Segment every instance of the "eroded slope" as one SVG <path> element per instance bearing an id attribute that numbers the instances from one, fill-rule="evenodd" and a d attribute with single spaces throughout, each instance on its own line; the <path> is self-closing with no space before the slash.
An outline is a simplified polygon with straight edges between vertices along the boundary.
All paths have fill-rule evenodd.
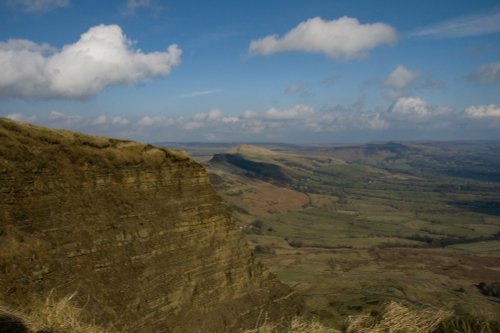
<path id="1" fill-rule="evenodd" d="M 253 326 L 260 313 L 269 313 L 270 320 L 279 315 L 296 312 L 298 307 L 289 290 L 255 263 L 243 243 L 227 207 L 213 191 L 203 167 L 181 153 L 133 142 L 87 136 L 79 133 L 56 131 L 0 119 L 0 299 L 9 305 L 28 308 L 33 298 L 44 298 L 51 292 L 61 296 L 77 292 L 77 299 L 89 316 L 105 327 L 110 324 L 134 332 L 211 332 L 236 331 L 238 327 Z"/>

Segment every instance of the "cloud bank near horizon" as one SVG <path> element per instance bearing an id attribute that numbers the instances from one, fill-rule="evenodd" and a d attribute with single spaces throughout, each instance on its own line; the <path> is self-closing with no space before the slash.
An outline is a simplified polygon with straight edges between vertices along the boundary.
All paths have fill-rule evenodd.
<path id="1" fill-rule="evenodd" d="M 283 138 L 295 134 L 305 135 L 311 139 L 361 131 L 368 133 L 378 133 L 396 131 L 411 131 L 417 129 L 432 136 L 435 132 L 448 131 L 459 132 L 469 130 L 481 132 L 487 130 L 499 131 L 500 127 L 500 107 L 494 104 L 486 105 L 471 105 L 463 110 L 455 110 L 445 106 L 431 106 L 421 97 L 398 97 L 387 110 L 360 110 L 355 106 L 344 106 L 338 105 L 317 110 L 308 104 L 297 104 L 287 108 L 272 107 L 264 111 L 247 110 L 238 114 L 229 114 L 218 108 L 190 115 L 143 115 L 139 117 L 111 116 L 105 114 L 89 117 L 57 111 L 34 115 L 19 113 L 8 114 L 7 118 L 58 128 L 67 128 L 99 134 L 105 134 L 126 138 L 144 138 L 151 141 L 182 141 L 189 137 L 195 140 L 224 141 L 238 140 L 242 141 L 255 139 L 275 141 L 284 141 Z"/>

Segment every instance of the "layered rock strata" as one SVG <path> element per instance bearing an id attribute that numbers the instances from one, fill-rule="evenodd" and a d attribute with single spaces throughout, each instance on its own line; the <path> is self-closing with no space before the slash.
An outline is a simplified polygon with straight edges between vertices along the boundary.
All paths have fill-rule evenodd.
<path id="1" fill-rule="evenodd" d="M 289 288 L 283 285 L 254 261 L 232 219 L 230 210 L 213 191 L 204 168 L 182 153 L 139 143 L 85 135 L 66 131 L 56 131 L 0 119 L 0 300 L 13 307 L 28 307 L 34 298 L 43 299 L 50 294 L 62 296 L 76 292 L 76 300 L 93 320 L 103 326 L 111 326 L 129 332 L 236 332 L 243 327 L 254 327 L 259 316 L 267 315 L 269 320 L 298 311 L 299 306 Z"/>

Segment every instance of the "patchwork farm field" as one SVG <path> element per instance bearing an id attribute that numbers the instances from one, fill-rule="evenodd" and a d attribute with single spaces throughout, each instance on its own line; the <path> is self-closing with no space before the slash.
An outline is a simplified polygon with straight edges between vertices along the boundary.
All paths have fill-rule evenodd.
<path id="1" fill-rule="evenodd" d="M 292 286 L 304 298 L 308 311 L 333 327 L 341 327 L 346 317 L 364 313 L 376 316 L 389 301 L 453 309 L 462 316 L 483 320 L 498 319 L 500 295 L 486 295 L 476 286 L 481 283 L 488 285 L 500 282 L 500 144 L 493 142 L 474 143 L 378 144 L 344 147 L 269 147 L 240 146 L 211 154 L 209 149 L 197 148 L 198 157 L 206 164 L 212 182 L 219 193 L 232 208 L 252 250 L 281 280 Z"/>

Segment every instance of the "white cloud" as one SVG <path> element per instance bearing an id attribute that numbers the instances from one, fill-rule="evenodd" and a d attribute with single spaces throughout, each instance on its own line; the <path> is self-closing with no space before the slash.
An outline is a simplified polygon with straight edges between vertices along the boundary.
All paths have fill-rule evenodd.
<path id="1" fill-rule="evenodd" d="M 223 116 L 223 114 L 222 110 L 218 109 L 213 109 L 208 112 L 208 120 L 213 121 L 217 120 Z"/>
<path id="2" fill-rule="evenodd" d="M 355 129 L 363 129 L 378 130 L 390 127 L 390 123 L 388 119 L 386 119 L 384 115 L 379 112 L 371 111 L 361 111 L 353 105 L 348 106 L 336 105 L 336 106 L 326 109 L 324 113 L 317 120 L 323 131 L 333 131 Z"/>
<path id="3" fill-rule="evenodd" d="M 396 42 L 397 36 L 395 29 L 385 23 L 361 24 L 357 19 L 344 16 L 336 20 L 326 21 L 319 17 L 312 18 L 300 23 L 300 24 L 288 32 L 281 38 L 277 35 L 270 35 L 263 38 L 251 41 L 249 48 L 249 53 L 259 55 L 269 55 L 280 52 L 295 51 L 301 51 L 317 53 L 322 53 L 333 59 L 360 59 L 367 55 L 368 50 L 383 44 L 392 44 Z"/>
<path id="4" fill-rule="evenodd" d="M 107 116 L 103 115 L 100 115 L 94 119 L 92 123 L 95 125 L 105 125 L 108 121 Z"/>
<path id="5" fill-rule="evenodd" d="M 136 10 L 143 7 L 148 7 L 152 5 L 151 0 L 128 0 L 124 11 L 125 14 L 134 14 Z"/>
<path id="6" fill-rule="evenodd" d="M 420 29 L 412 34 L 414 36 L 429 36 L 451 38 L 483 35 L 493 33 L 500 32 L 500 10 L 498 9 L 485 13 L 471 15 L 455 18 L 434 24 Z"/>
<path id="7" fill-rule="evenodd" d="M 207 114 L 202 112 L 198 113 L 196 113 L 193 117 L 194 120 L 199 121 L 203 121 L 207 118 Z"/>
<path id="8" fill-rule="evenodd" d="M 131 123 L 130 122 L 127 118 L 119 116 L 116 116 L 109 118 L 105 115 L 101 115 L 91 120 L 93 121 L 90 121 L 91 124 L 100 126 L 105 125 L 124 126 L 125 126 Z"/>
<path id="9" fill-rule="evenodd" d="M 427 106 L 427 103 L 423 99 L 416 97 L 402 97 L 397 99 L 390 109 L 391 113 L 401 116 L 413 118 L 424 118 L 430 116 L 431 112 Z"/>
<path id="10" fill-rule="evenodd" d="M 471 78 L 481 83 L 496 83 L 500 82 L 500 61 L 496 62 L 482 65 L 475 71 L 471 74 Z"/>
<path id="11" fill-rule="evenodd" d="M 208 113 L 200 112 L 195 114 L 192 118 L 193 120 L 197 122 L 207 121 L 215 121 L 220 119 L 223 115 L 223 111 L 219 109 L 211 109 Z"/>
<path id="12" fill-rule="evenodd" d="M 465 111 L 465 115 L 468 117 L 473 118 L 481 118 L 496 117 L 500 117 L 500 107 L 497 106 L 493 104 L 489 104 L 491 105 L 486 105 L 472 106 L 468 107 Z"/>
<path id="13" fill-rule="evenodd" d="M 324 122 L 329 123 L 333 123 L 339 120 L 339 116 L 336 114 L 332 112 L 331 113 L 329 112 L 330 113 L 325 113 L 321 116 L 321 120 Z"/>
<path id="14" fill-rule="evenodd" d="M 119 116 L 116 116 L 111 119 L 111 124 L 114 125 L 124 126 L 129 124 L 129 120 L 123 117 Z"/>
<path id="15" fill-rule="evenodd" d="M 69 5 L 69 0 L 7 0 L 10 5 L 16 8 L 20 8 L 22 10 L 29 12 L 46 12 L 55 9 L 59 7 L 65 7 Z"/>
<path id="16" fill-rule="evenodd" d="M 240 119 L 238 117 L 230 116 L 228 117 L 224 117 L 222 118 L 222 122 L 225 124 L 232 124 L 240 122 Z"/>
<path id="17" fill-rule="evenodd" d="M 137 123 L 140 127 L 147 127 L 151 126 L 156 127 L 168 127 L 173 125 L 177 123 L 181 123 L 183 122 L 183 118 L 182 117 L 176 118 L 160 116 L 145 116 L 141 118 L 140 118 Z"/>
<path id="18" fill-rule="evenodd" d="M 389 75 L 384 81 L 384 84 L 389 88 L 388 95 L 390 99 L 396 99 L 404 94 L 407 90 L 415 81 L 420 74 L 416 71 L 409 69 L 402 65 L 398 65 Z"/>
<path id="19" fill-rule="evenodd" d="M 20 39 L 10 39 L 6 42 L 0 42 L 0 52 L 26 52 L 39 53 L 43 55 L 54 53 L 57 49 L 52 47 L 46 43 L 38 44 L 28 40 Z"/>
<path id="20" fill-rule="evenodd" d="M 147 116 L 143 116 L 145 117 L 140 118 L 138 122 L 138 125 L 141 126 L 152 126 L 155 122 L 155 121 L 154 117 Z"/>
<path id="21" fill-rule="evenodd" d="M 308 105 L 304 105 L 300 104 L 288 109 L 280 110 L 274 107 L 267 110 L 266 115 L 267 119 L 282 120 L 290 120 L 301 119 L 312 116 L 314 113 L 314 109 Z"/>
<path id="22" fill-rule="evenodd" d="M 359 122 L 358 127 L 364 128 L 375 129 L 384 129 L 389 127 L 389 122 L 385 119 L 378 113 L 374 113 L 376 114 L 362 114 L 359 119 Z"/>
<path id="23" fill-rule="evenodd" d="M 101 25 L 90 28 L 76 43 L 64 46 L 60 51 L 53 51 L 47 54 L 52 49 L 46 44 L 37 44 L 24 40 L 11 40 L 0 43 L 0 98 L 86 98 L 99 92 L 107 86 L 123 84 L 132 84 L 155 77 L 168 75 L 173 67 L 179 65 L 182 51 L 174 44 L 169 46 L 166 52 L 156 52 L 146 53 L 131 48 L 133 42 L 126 37 L 118 25 Z"/>
<path id="24" fill-rule="evenodd" d="M 398 65 L 389 75 L 384 82 L 388 86 L 393 88 L 402 89 L 413 83 L 418 76 L 417 72 L 409 69 L 402 65 Z"/>
<path id="25" fill-rule="evenodd" d="M 439 117 L 443 117 L 451 115 L 452 109 L 444 106 L 434 107 L 432 108 L 428 106 L 426 101 L 418 97 L 399 97 L 393 104 L 389 110 L 392 117 L 398 120 L 417 121 L 425 121 Z"/>
<path id="26" fill-rule="evenodd" d="M 256 118 L 258 117 L 258 113 L 257 112 L 250 110 L 248 110 L 243 112 L 243 118 L 246 119 L 251 119 Z"/>
<path id="27" fill-rule="evenodd" d="M 187 130 L 191 130 L 198 129 L 205 127 L 205 123 L 200 121 L 188 121 L 184 124 L 183 128 Z"/>
<path id="28" fill-rule="evenodd" d="M 213 89 L 215 90 L 209 90 L 192 92 L 181 95 L 180 97 L 185 98 L 189 98 L 208 95 L 219 93 L 223 90 L 217 89 Z"/>
<path id="29" fill-rule="evenodd" d="M 51 111 L 49 114 L 49 119 L 56 122 L 61 123 L 65 126 L 72 126 L 82 121 L 82 117 L 79 116 L 69 115 L 56 111 Z"/>
<path id="30" fill-rule="evenodd" d="M 246 121 L 242 122 L 241 127 L 242 125 L 242 132 L 249 132 L 253 134 L 259 134 L 263 132 L 266 128 L 265 124 L 259 119 L 247 119 Z"/>
<path id="31" fill-rule="evenodd" d="M 33 122 L 37 120 L 37 117 L 35 116 L 28 116 L 18 113 L 13 113 L 8 115 L 7 114 L 6 118 L 16 121 L 25 122 Z"/>
<path id="32" fill-rule="evenodd" d="M 223 123 L 233 123 L 237 122 L 234 118 L 239 119 L 236 117 L 224 117 L 223 111 L 219 109 L 212 109 L 207 112 L 199 112 L 188 118 L 182 117 L 147 116 L 144 116 L 137 121 L 137 125 L 140 127 L 154 127 L 159 128 L 174 127 L 177 129 L 191 130 L 209 127 L 216 127 Z"/>
<path id="33" fill-rule="evenodd" d="M 149 9 L 154 12 L 157 13 L 164 10 L 166 8 L 165 7 L 156 3 L 155 1 L 151 0 L 128 0 L 126 6 L 123 8 L 122 13 L 124 15 L 134 15 L 138 10 L 143 9 Z"/>

